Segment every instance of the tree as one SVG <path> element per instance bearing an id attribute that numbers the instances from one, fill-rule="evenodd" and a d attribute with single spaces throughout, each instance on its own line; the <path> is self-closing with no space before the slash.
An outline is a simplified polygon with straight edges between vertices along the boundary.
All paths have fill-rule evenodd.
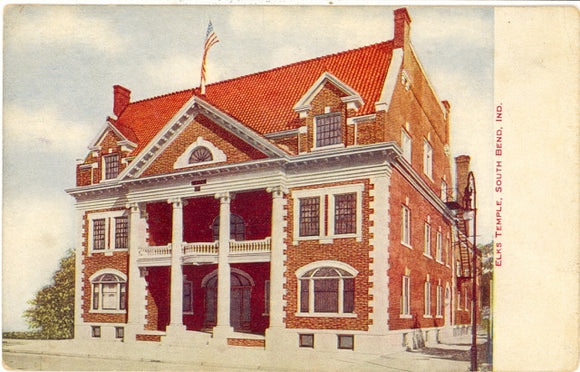
<path id="1" fill-rule="evenodd" d="M 59 339 L 72 338 L 74 334 L 74 305 L 75 271 L 75 253 L 70 249 L 60 261 L 60 267 L 54 274 L 52 278 L 52 283 L 44 287 L 38 291 L 33 299 L 27 302 L 32 306 L 25 311 L 23 315 L 26 319 L 27 324 L 32 328 L 38 331 L 41 338 L 52 339 Z"/>

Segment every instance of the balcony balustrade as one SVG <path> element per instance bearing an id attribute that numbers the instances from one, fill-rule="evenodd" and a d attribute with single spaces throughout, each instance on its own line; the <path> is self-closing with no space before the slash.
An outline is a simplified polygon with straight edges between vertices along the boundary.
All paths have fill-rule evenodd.
<path id="1" fill-rule="evenodd" d="M 234 263 L 245 262 L 262 262 L 270 260 L 271 244 L 271 237 L 258 240 L 249 240 L 239 241 L 231 240 L 229 246 L 229 254 L 230 262 Z M 182 252 L 182 262 L 185 264 L 206 264 L 217 263 L 219 247 L 218 241 L 212 242 L 205 242 L 183 243 L 181 247 Z M 172 253 L 172 244 L 163 246 L 148 246 L 139 248 L 139 259 L 138 261 L 141 266 L 169 266 Z"/>

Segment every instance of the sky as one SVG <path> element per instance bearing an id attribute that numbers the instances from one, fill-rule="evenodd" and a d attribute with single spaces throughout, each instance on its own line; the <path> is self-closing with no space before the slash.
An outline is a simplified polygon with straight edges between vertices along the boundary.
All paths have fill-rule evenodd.
<path id="1" fill-rule="evenodd" d="M 198 86 L 204 37 L 210 19 L 220 40 L 208 53 L 207 72 L 209 83 L 269 69 L 302 60 L 363 46 L 393 38 L 393 7 L 294 6 L 38 6 L 16 5 L 4 9 L 3 114 L 3 239 L 2 243 L 3 305 L 3 331 L 26 330 L 22 314 L 38 289 L 47 284 L 67 249 L 75 248 L 76 234 L 74 200 L 64 190 L 75 186 L 75 159 L 86 157 L 88 144 L 104 125 L 106 117 L 112 115 L 113 85 L 119 84 L 131 90 L 133 101 Z M 493 85 L 494 27 L 493 8 L 463 7 L 408 7 L 411 18 L 411 42 L 438 97 L 451 103 L 451 155 L 470 154 L 477 182 L 478 202 L 478 242 L 491 242 L 494 225 L 493 206 Z"/>

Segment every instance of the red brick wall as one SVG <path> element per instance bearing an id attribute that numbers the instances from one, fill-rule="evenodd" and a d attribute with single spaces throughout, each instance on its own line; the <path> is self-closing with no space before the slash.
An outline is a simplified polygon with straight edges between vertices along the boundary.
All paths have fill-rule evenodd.
<path id="1" fill-rule="evenodd" d="M 146 277 L 147 286 L 146 297 L 146 319 L 145 330 L 159 330 L 164 331 L 169 323 L 170 317 L 170 267 L 151 267 L 147 268 L 148 273 Z"/>
<path id="2" fill-rule="evenodd" d="M 90 153 L 86 158 L 84 164 L 90 164 L 97 163 L 97 168 L 94 168 L 92 172 L 93 176 L 92 183 L 91 180 L 91 169 L 81 170 L 79 165 L 77 165 L 77 186 L 85 186 L 94 183 L 98 183 L 102 180 L 103 165 L 102 156 L 114 153 L 120 154 L 119 167 L 119 172 L 122 172 L 126 168 L 127 164 L 120 160 L 126 158 L 129 152 L 125 151 L 122 151 L 122 146 L 117 145 L 117 142 L 121 140 L 113 131 L 109 130 L 104 136 L 99 145 L 101 149 L 99 152 L 99 156 L 93 157 Z"/>
<path id="3" fill-rule="evenodd" d="M 235 346 L 256 347 L 264 347 L 265 345 L 265 340 L 251 339 L 244 339 L 228 338 L 227 343 L 228 341 L 228 345 Z"/>
<path id="4" fill-rule="evenodd" d="M 394 170 L 391 176 L 389 203 L 390 203 L 389 240 L 389 268 L 388 272 L 389 282 L 389 329 L 421 328 L 439 326 L 444 326 L 445 318 L 436 318 L 437 292 L 437 286 L 439 282 L 443 289 L 442 301 L 443 305 L 442 315 L 445 316 L 444 305 L 444 298 L 445 288 L 448 283 L 451 288 L 452 280 L 452 269 L 436 261 L 436 233 L 441 226 L 443 249 L 443 260 L 446 260 L 446 237 L 451 234 L 451 224 L 405 180 L 399 172 Z M 406 268 L 410 269 L 411 291 L 411 314 L 414 319 L 405 319 L 400 316 L 401 308 L 402 280 Z M 402 206 L 408 196 L 411 219 L 411 249 L 401 244 L 401 234 Z M 430 274 L 431 290 L 431 310 L 432 318 L 424 318 L 424 288 L 427 275 Z M 430 215 L 431 235 L 431 258 L 424 256 L 424 225 Z"/>
<path id="5" fill-rule="evenodd" d="M 355 238 L 346 238 L 334 239 L 333 244 L 320 244 L 318 240 L 308 241 L 301 241 L 293 246 L 293 218 L 294 214 L 292 197 L 288 198 L 288 223 L 286 243 L 287 247 L 285 252 L 287 256 L 285 277 L 287 281 L 285 286 L 287 293 L 284 298 L 288 302 L 285 308 L 286 316 L 286 325 L 289 328 L 334 329 L 367 330 L 372 321 L 368 318 L 371 311 L 369 304 L 371 297 L 368 292 L 371 285 L 368 278 L 372 274 L 369 268 L 371 261 L 369 251 L 373 249 L 369 244 L 369 215 L 371 211 L 369 205 L 371 198 L 368 191 L 372 188 L 368 180 L 356 180 L 356 181 L 318 185 L 313 187 L 297 188 L 293 190 L 310 189 L 343 185 L 364 183 L 364 188 L 362 206 L 363 215 L 362 234 L 362 242 L 357 242 Z M 320 260 L 335 260 L 349 264 L 359 272 L 355 280 L 355 312 L 359 316 L 356 318 L 297 317 L 294 313 L 298 312 L 298 282 L 295 272 L 304 265 Z"/>
<path id="6" fill-rule="evenodd" d="M 89 278 L 95 273 L 103 269 L 114 269 L 120 271 L 128 276 L 128 263 L 129 259 L 127 251 L 123 251 L 113 252 L 112 256 L 107 256 L 103 253 L 93 253 L 92 256 L 88 256 L 88 230 L 89 226 L 87 213 L 83 218 L 83 250 L 82 265 L 84 265 L 83 274 L 83 292 L 81 308 L 82 312 L 81 316 L 85 322 L 122 323 L 126 322 L 127 314 L 112 314 L 90 313 L 92 290 Z M 116 209 L 111 209 L 96 211 L 94 212 L 102 212 L 119 210 L 123 210 L 118 208 Z"/>
<path id="7" fill-rule="evenodd" d="M 185 152 L 188 147 L 200 137 L 210 142 L 223 151 L 227 157 L 225 164 L 230 164 L 265 158 L 266 156 L 210 120 L 202 115 L 200 115 L 162 152 L 144 172 L 143 176 L 168 173 L 176 171 L 173 167 L 176 160 L 180 156 Z M 200 165 L 191 168 L 212 166 L 216 164 Z"/>
<path id="8" fill-rule="evenodd" d="M 410 128 L 409 133 L 412 139 L 412 166 L 428 185 L 439 195 L 442 181 L 444 176 L 449 189 L 451 189 L 451 179 L 450 166 L 451 158 L 445 155 L 444 146 L 450 142 L 447 136 L 447 121 L 443 115 L 443 110 L 429 87 L 428 83 L 414 55 L 406 51 L 404 59 L 404 68 L 410 76 L 411 82 L 409 91 L 400 82 L 402 77 L 398 77 L 397 82 L 385 123 L 386 133 L 385 141 L 396 141 L 401 147 L 401 130 L 408 121 Z M 433 150 L 433 176 L 432 180 L 424 174 L 423 169 L 424 139 L 428 139 L 430 133 L 430 138 L 429 142 Z"/>
<path id="9" fill-rule="evenodd" d="M 298 137 L 296 136 L 289 136 L 281 138 L 273 139 L 272 138 L 271 142 L 285 150 L 291 154 L 295 155 L 298 154 Z"/>

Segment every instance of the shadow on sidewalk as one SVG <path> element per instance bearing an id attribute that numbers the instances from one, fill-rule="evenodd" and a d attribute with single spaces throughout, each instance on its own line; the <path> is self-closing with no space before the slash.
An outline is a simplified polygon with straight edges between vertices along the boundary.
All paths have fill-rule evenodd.
<path id="1" fill-rule="evenodd" d="M 429 347 L 425 347 L 417 351 L 413 351 L 413 353 L 425 354 L 436 358 L 448 360 L 460 361 L 467 362 L 471 361 L 471 350 L 447 348 Z M 480 344 L 477 345 L 478 363 L 487 363 L 488 343 Z M 465 347 L 467 344 L 445 344 L 451 346 L 456 345 Z"/>

